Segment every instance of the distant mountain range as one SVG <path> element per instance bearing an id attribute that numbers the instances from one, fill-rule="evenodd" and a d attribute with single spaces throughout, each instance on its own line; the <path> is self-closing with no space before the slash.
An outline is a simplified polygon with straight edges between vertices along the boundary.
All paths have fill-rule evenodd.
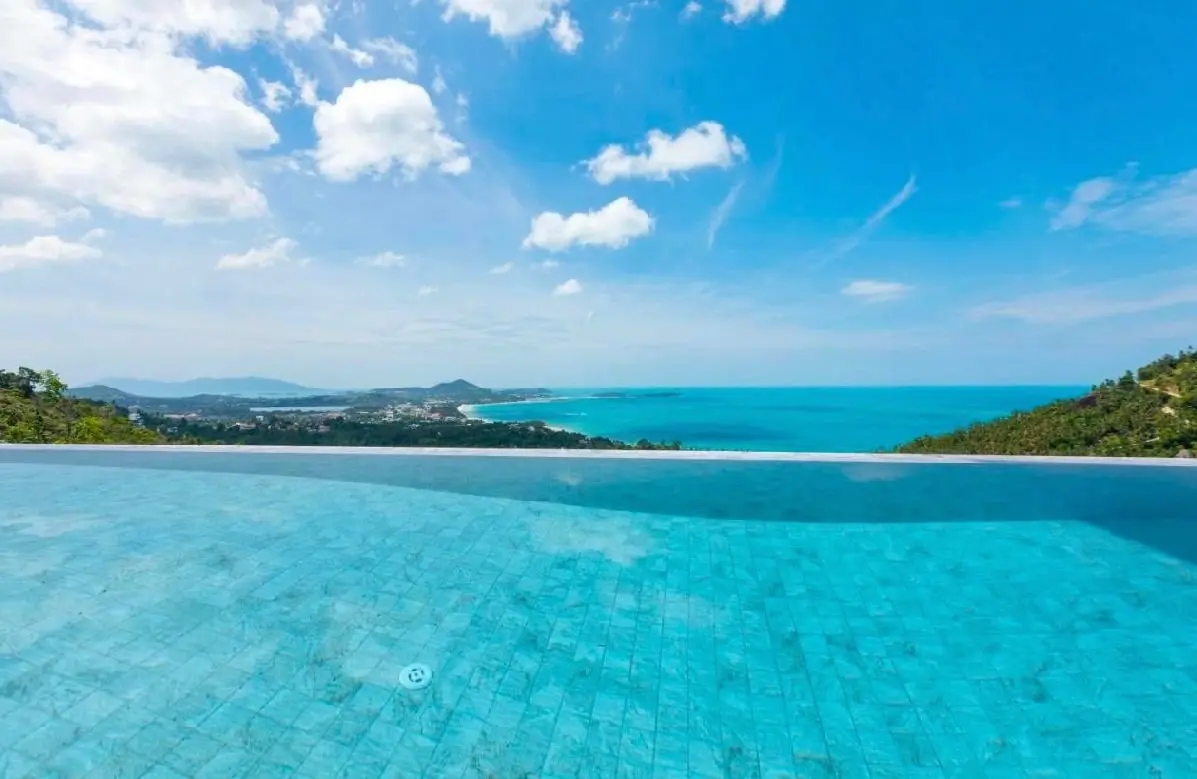
<path id="1" fill-rule="evenodd" d="M 253 397 L 296 397 L 327 394 L 329 390 L 317 389 L 277 379 L 250 376 L 231 378 L 215 378 L 205 377 L 181 381 L 164 381 L 130 378 L 106 378 L 93 383 L 102 387 L 112 388 L 135 396 L 163 398 L 179 398 L 203 395 L 219 395 Z"/>
<path id="2" fill-rule="evenodd" d="M 204 378 L 178 382 L 170 382 L 134 379 L 107 379 L 102 383 L 69 389 L 71 397 L 140 408 L 153 413 L 199 413 L 233 415 L 246 413 L 257 408 L 281 408 L 293 406 L 340 406 L 358 408 L 382 408 L 396 403 L 436 401 L 453 404 L 478 404 L 504 402 L 552 395 L 548 389 L 506 390 L 490 390 L 460 379 L 427 387 L 380 388 L 351 390 L 324 390 L 308 388 L 293 383 L 267 378 L 248 377 L 226 379 Z"/>

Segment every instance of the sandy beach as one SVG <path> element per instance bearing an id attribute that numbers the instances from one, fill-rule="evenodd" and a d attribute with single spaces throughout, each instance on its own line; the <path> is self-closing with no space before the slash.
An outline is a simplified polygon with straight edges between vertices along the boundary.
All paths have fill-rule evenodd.
<path id="1" fill-rule="evenodd" d="M 478 410 L 479 404 L 466 404 L 457 407 L 457 411 L 470 420 L 489 422 L 496 422 L 499 420 L 492 420 L 485 418 Z M 578 431 L 559 425 L 547 424 L 546 422 L 545 427 L 551 430 L 562 432 L 578 433 Z M 509 405 L 524 404 L 542 401 L 517 401 L 508 403 L 484 404 L 487 405 Z M 505 422 L 509 424 L 512 422 Z"/>

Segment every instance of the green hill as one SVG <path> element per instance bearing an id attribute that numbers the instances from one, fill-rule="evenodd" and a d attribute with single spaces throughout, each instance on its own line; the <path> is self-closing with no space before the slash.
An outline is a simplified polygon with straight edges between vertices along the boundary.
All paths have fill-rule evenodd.
<path id="1" fill-rule="evenodd" d="M 1173 457 L 1197 449 L 1197 352 L 1191 348 L 1176 355 L 1165 356 L 1117 380 L 1108 380 L 1081 398 L 1059 401 L 943 435 L 921 437 L 896 448 L 896 452 L 923 454 L 1066 455 Z"/>
<path id="2" fill-rule="evenodd" d="M 115 388 L 104 385 L 92 385 L 78 388 L 69 388 L 66 393 L 73 398 L 128 406 L 137 403 L 137 396 Z"/>
<path id="3" fill-rule="evenodd" d="M 27 368 L 19 368 L 17 372 L 0 370 L 0 443 L 19 443 L 154 444 L 164 440 L 161 435 L 130 422 L 126 413 L 112 404 L 70 397 L 64 384 L 53 371 L 38 372 Z"/>

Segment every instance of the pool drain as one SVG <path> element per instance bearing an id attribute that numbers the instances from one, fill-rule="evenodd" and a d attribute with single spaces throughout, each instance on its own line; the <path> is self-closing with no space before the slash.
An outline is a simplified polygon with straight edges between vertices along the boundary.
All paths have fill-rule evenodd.
<path id="1" fill-rule="evenodd" d="M 415 691 L 424 689 L 429 685 L 432 679 L 432 671 L 427 665 L 416 663 L 406 667 L 401 671 L 399 682 L 404 689 Z"/>

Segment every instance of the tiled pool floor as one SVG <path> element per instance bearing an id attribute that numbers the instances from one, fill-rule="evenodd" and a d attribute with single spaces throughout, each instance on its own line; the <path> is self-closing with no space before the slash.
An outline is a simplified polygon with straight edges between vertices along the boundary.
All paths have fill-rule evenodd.
<path id="1" fill-rule="evenodd" d="M 1197 777 L 1197 567 L 1081 523 L 796 524 L 652 516 L 377 486 L 278 477 L 0 464 L 0 777 L 494 777 L 791 777 L 824 778 Z M 400 668 L 417 660 L 435 669 L 432 687 L 412 694 L 397 685 Z"/>

